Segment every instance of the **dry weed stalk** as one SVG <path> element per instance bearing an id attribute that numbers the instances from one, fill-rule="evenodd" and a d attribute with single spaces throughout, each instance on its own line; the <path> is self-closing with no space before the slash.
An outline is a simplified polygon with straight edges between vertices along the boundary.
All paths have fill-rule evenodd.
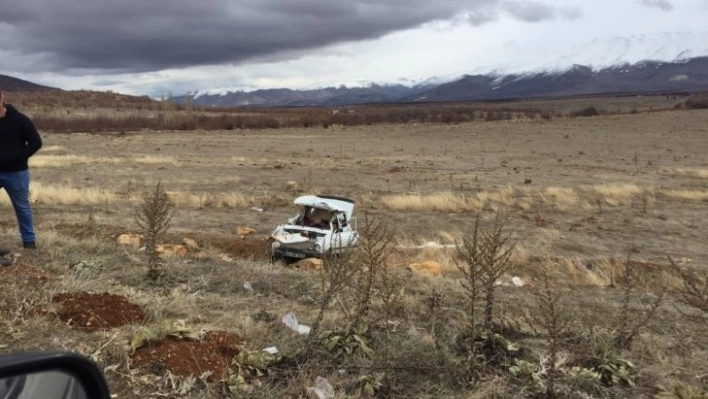
<path id="1" fill-rule="evenodd" d="M 676 264 L 672 258 L 668 257 L 673 270 L 680 276 L 681 282 L 681 286 L 674 288 L 677 300 L 681 303 L 693 309 L 700 311 L 702 315 L 691 314 L 681 311 L 682 314 L 708 323 L 706 316 L 708 316 L 708 270 L 694 271 L 682 267 Z"/>
<path id="2" fill-rule="evenodd" d="M 456 243 L 456 248 L 458 256 L 454 258 L 454 262 L 459 271 L 463 274 L 464 278 L 462 284 L 467 297 L 467 314 L 469 321 L 469 328 L 472 333 L 476 333 L 477 327 L 477 308 L 481 292 L 480 281 L 480 276 L 482 268 L 482 250 L 480 245 L 479 216 L 477 216 L 470 238 L 463 238 L 461 243 Z"/>
<path id="3" fill-rule="evenodd" d="M 646 327 L 651 319 L 653 319 L 656 313 L 663 302 L 668 288 L 664 285 L 655 299 L 648 305 L 644 311 L 644 317 L 637 319 L 632 317 L 631 303 L 634 298 L 634 291 L 638 278 L 636 269 L 632 267 L 629 255 L 624 263 L 624 272 L 621 279 L 622 287 L 622 294 L 618 324 L 614 338 L 614 346 L 618 349 L 630 349 L 632 343 L 641 330 Z"/>
<path id="4" fill-rule="evenodd" d="M 159 240 L 163 237 L 167 230 L 174 213 L 173 208 L 173 204 L 159 181 L 154 191 L 145 195 L 142 203 L 136 211 L 136 222 L 143 234 L 145 241 L 145 249 L 148 256 L 148 272 L 147 277 L 154 281 L 158 280 L 163 274 L 161 267 L 159 255 L 156 251 L 156 247 Z"/>
<path id="5" fill-rule="evenodd" d="M 468 315 L 470 319 L 470 327 L 472 331 L 476 331 L 476 307 L 479 300 L 483 299 L 484 312 L 483 319 L 483 329 L 488 335 L 492 333 L 493 311 L 495 302 L 496 284 L 497 280 L 506 274 L 513 264 L 511 260 L 515 244 L 511 242 L 511 234 L 506 229 L 508 218 L 501 212 L 497 212 L 492 226 L 488 229 L 480 229 L 480 215 L 476 217 L 471 239 L 463 238 L 462 243 L 456 245 L 459 259 L 455 261 L 457 268 L 465 275 L 463 286 L 466 292 L 468 301 Z"/>
<path id="6" fill-rule="evenodd" d="M 331 303 L 335 302 L 351 326 L 364 326 L 372 323 L 372 304 L 378 300 L 383 306 L 385 314 L 378 316 L 388 318 L 398 297 L 402 281 L 390 272 L 388 265 L 388 258 L 394 243 L 393 235 L 385 222 L 377 221 L 367 215 L 360 229 L 360 241 L 356 250 L 337 254 L 331 254 L 325 257 L 324 265 L 320 274 L 321 291 L 318 314 L 308 338 L 307 351 L 311 349 L 313 341 L 318 335 L 323 318 Z"/>
<path id="7" fill-rule="evenodd" d="M 349 306 L 348 318 L 356 324 L 369 317 L 372 303 L 375 299 L 379 299 L 387 307 L 392 305 L 398 293 L 401 283 L 390 271 L 388 267 L 388 258 L 394 243 L 394 235 L 389 231 L 387 223 L 377 221 L 366 215 L 361 231 L 361 241 L 358 248 L 357 259 L 359 266 L 356 274 L 350 285 L 353 307 Z"/>
<path id="8" fill-rule="evenodd" d="M 538 326 L 544 330 L 546 340 L 548 347 L 549 365 L 546 372 L 547 380 L 545 396 L 548 398 L 554 398 L 557 396 L 556 387 L 556 378 L 558 374 L 558 361 L 559 347 L 563 336 L 568 330 L 570 322 L 564 301 L 563 293 L 559 290 L 553 287 L 548 270 L 548 265 L 543 265 L 541 272 L 541 285 L 534 295 L 536 307 L 536 312 L 528 317 L 528 323 L 532 326 Z"/>
<path id="9" fill-rule="evenodd" d="M 323 266 L 319 273 L 320 281 L 320 295 L 318 299 L 318 313 L 316 318 L 312 325 L 305 349 L 306 353 L 310 353 L 317 338 L 320 332 L 321 324 L 325 314 L 338 293 L 345 285 L 356 273 L 356 263 L 354 262 L 353 251 L 337 254 L 330 254 L 323 259 Z"/>

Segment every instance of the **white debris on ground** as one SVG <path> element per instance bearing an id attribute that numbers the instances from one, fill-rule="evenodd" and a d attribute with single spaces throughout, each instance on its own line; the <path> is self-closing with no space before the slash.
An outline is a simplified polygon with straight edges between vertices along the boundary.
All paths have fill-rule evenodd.
<path id="1" fill-rule="evenodd" d="M 334 390 L 333 388 L 326 378 L 318 376 L 315 382 L 315 387 L 310 387 L 307 389 L 308 397 L 312 399 L 330 399 L 334 398 Z"/>
<path id="2" fill-rule="evenodd" d="M 290 312 L 282 317 L 282 322 L 288 327 L 292 330 L 302 335 L 306 335 L 309 334 L 311 328 L 305 325 L 299 324 L 295 315 L 294 312 Z"/>
<path id="3" fill-rule="evenodd" d="M 277 347 L 273 346 L 272 347 L 268 347 L 263 349 L 263 351 L 272 355 L 274 355 L 278 353 L 278 351 Z"/>

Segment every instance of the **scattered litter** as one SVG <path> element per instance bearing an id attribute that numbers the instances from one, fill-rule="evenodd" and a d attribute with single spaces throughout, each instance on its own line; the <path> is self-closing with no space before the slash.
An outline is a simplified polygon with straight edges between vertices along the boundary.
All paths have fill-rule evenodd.
<path id="1" fill-rule="evenodd" d="M 277 347 L 273 346 L 274 347 L 268 347 L 263 349 L 263 351 L 268 353 L 272 355 L 274 355 L 278 353 L 278 351 Z"/>
<path id="2" fill-rule="evenodd" d="M 254 290 L 250 282 L 245 282 L 243 285 L 244 289 L 245 289 L 250 292 L 254 292 Z"/>
<path id="3" fill-rule="evenodd" d="M 518 287 L 522 287 L 526 284 L 525 283 L 521 278 L 517 277 L 513 277 L 512 279 L 512 283 L 516 286 Z"/>
<path id="4" fill-rule="evenodd" d="M 302 335 L 308 335 L 311 329 L 309 326 L 299 324 L 295 315 L 294 312 L 290 312 L 283 316 L 282 321 L 285 325 L 294 331 Z"/>
<path id="5" fill-rule="evenodd" d="M 334 390 L 326 378 L 318 376 L 315 382 L 315 387 L 309 387 L 307 390 L 308 396 L 313 399 L 330 399 L 334 398 Z"/>
<path id="6" fill-rule="evenodd" d="M 262 212 L 264 211 L 263 208 L 253 207 L 251 208 L 250 209 L 257 212 Z"/>

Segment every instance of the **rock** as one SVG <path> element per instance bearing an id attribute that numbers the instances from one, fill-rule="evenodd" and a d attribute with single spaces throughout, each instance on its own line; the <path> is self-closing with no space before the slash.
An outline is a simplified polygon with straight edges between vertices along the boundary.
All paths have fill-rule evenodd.
<path id="1" fill-rule="evenodd" d="M 521 278 L 517 277 L 512 277 L 512 279 L 511 280 L 514 285 L 518 287 L 522 287 L 526 284 L 525 283 Z"/>
<path id="2" fill-rule="evenodd" d="M 238 235 L 243 237 L 251 235 L 255 233 L 256 231 L 255 229 L 248 227 L 239 227 L 241 226 L 237 227 L 237 233 Z"/>
<path id="3" fill-rule="evenodd" d="M 576 269 L 580 271 L 588 271 L 588 269 L 586 265 L 584 264 L 579 260 L 573 260 L 572 262 Z"/>
<path id="4" fill-rule="evenodd" d="M 182 257 L 186 256 L 188 252 L 186 248 L 182 245 L 174 244 L 162 244 L 156 246 L 156 252 L 160 255 L 171 257 L 171 256 Z"/>
<path id="5" fill-rule="evenodd" d="M 198 244 L 195 240 L 191 238 L 186 237 L 182 239 L 182 244 L 190 251 L 197 252 L 201 249 L 200 248 Z"/>
<path id="6" fill-rule="evenodd" d="M 415 273 L 426 274 L 430 276 L 441 276 L 442 273 L 441 266 L 438 262 L 434 261 L 426 261 L 419 263 L 412 263 L 406 268 Z"/>
<path id="7" fill-rule="evenodd" d="M 323 265 L 322 259 L 314 258 L 307 258 L 299 261 L 293 264 L 292 267 L 308 271 L 317 271 L 321 269 Z"/>
<path id="8" fill-rule="evenodd" d="M 122 234 L 117 237 L 117 243 L 120 245 L 133 247 L 135 249 L 139 249 L 142 244 L 143 236 L 139 234 Z"/>
<path id="9" fill-rule="evenodd" d="M 302 192 L 302 188 L 301 184 L 296 181 L 288 181 L 286 184 L 286 190 L 294 192 Z"/>
<path id="10" fill-rule="evenodd" d="M 225 254 L 221 254 L 220 257 L 220 259 L 228 263 L 233 263 L 235 260 L 231 257 Z"/>

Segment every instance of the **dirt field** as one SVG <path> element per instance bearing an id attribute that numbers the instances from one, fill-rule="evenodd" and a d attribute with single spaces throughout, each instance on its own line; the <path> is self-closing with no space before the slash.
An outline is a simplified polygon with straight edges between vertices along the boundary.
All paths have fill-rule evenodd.
<path id="1" fill-rule="evenodd" d="M 74 134 L 45 136 L 45 149 L 36 157 L 55 156 L 58 164 L 64 155 L 95 158 L 54 167 L 51 162 L 32 171 L 35 181 L 48 186 L 112 190 L 124 198 L 134 198 L 160 181 L 168 191 L 179 193 L 184 202 L 175 215 L 173 227 L 180 230 L 233 233 L 237 225 L 249 225 L 264 234 L 297 210 L 289 204 L 297 194 L 286 191 L 287 181 L 298 181 L 305 193 L 334 194 L 354 198 L 365 209 L 394 220 L 397 231 L 413 240 L 433 241 L 437 232 L 463 233 L 475 214 L 455 207 L 446 212 L 388 210 L 381 200 L 388 196 L 415 193 L 425 195 L 448 193 L 458 197 L 507 190 L 515 232 L 523 244 L 550 230 L 561 232 L 553 250 L 569 255 L 593 257 L 624 254 L 630 249 L 649 259 L 663 259 L 668 255 L 708 263 L 708 256 L 703 247 L 708 228 L 696 217 L 704 212 L 708 193 L 705 111 L 678 111 L 658 113 L 555 120 L 548 122 L 507 122 L 454 125 L 386 126 L 316 129 L 286 129 L 259 131 L 174 133 L 166 132 L 129 133 L 123 136 Z M 127 201 L 89 206 L 45 206 L 38 197 L 37 212 L 38 224 L 65 221 L 85 221 L 90 213 L 98 222 L 131 228 Z M 208 205 L 208 198 L 218 193 L 243 195 L 255 207 L 267 209 L 256 213 L 247 205 L 225 208 Z M 577 201 L 559 197 L 558 202 L 571 201 L 565 206 L 556 206 L 548 188 L 572 189 L 578 192 Z M 617 190 L 618 202 L 603 200 L 605 206 L 596 204 L 593 186 Z M 143 165 L 130 162 L 133 157 L 154 157 L 157 163 Z M 695 190 L 696 199 L 674 197 L 683 190 Z M 641 196 L 645 190 L 652 196 L 644 213 Z M 198 196 L 204 196 L 204 209 L 199 209 Z M 119 159 L 113 163 L 102 163 L 107 158 Z M 543 218 L 542 229 L 534 221 Z"/>
<path id="2" fill-rule="evenodd" d="M 5 285 L 31 280 L 36 290 L 2 289 L 6 306 L 0 305 L 0 351 L 55 349 L 76 350 L 94 357 L 105 370 L 118 397 L 138 397 L 160 392 L 191 397 L 241 397 L 199 373 L 187 380 L 161 368 L 131 368 L 127 344 L 140 326 L 128 325 L 96 332 L 77 329 L 65 321 L 31 315 L 37 306 L 52 315 L 52 296 L 58 292 L 107 292 L 125 296 L 141 307 L 153 325 L 166 318 L 185 319 L 192 328 L 236 332 L 250 350 L 275 345 L 287 356 L 302 346 L 304 339 L 284 328 L 279 317 L 293 309 L 302 323 L 311 324 L 318 311 L 313 297 L 318 277 L 259 258 L 241 259 L 245 240 L 258 247 L 276 225 L 297 212 L 291 201 L 301 194 L 330 194 L 354 198 L 360 226 L 366 213 L 392 228 L 395 246 L 409 248 L 390 261 L 399 269 L 414 261 L 435 260 L 442 266 L 443 278 L 410 277 L 405 299 L 410 310 L 390 319 L 405 337 L 392 344 L 391 364 L 404 364 L 411 351 L 422 351 L 419 370 L 400 376 L 390 370 L 379 397 L 530 397 L 546 390 L 532 379 L 485 371 L 475 384 L 456 386 L 440 376 L 427 378 L 427 367 L 440 364 L 435 354 L 438 337 L 424 305 L 431 292 L 443 292 L 446 299 L 439 319 L 451 331 L 461 322 L 454 310 L 464 308 L 453 249 L 412 248 L 426 243 L 453 244 L 469 237 L 478 213 L 486 220 L 500 211 L 509 217 L 507 227 L 516 246 L 512 259 L 515 265 L 505 278 L 516 276 L 525 281 L 524 287 L 500 286 L 499 311 L 505 321 L 522 319 L 542 282 L 538 262 L 551 262 L 553 284 L 566 293 L 566 304 L 578 330 L 597 337 L 595 328 L 614 331 L 610 316 L 620 311 L 623 290 L 608 288 L 621 273 L 613 266 L 629 256 L 640 274 L 632 304 L 632 317 L 639 319 L 664 285 L 677 283 L 666 256 L 685 268 L 708 268 L 708 110 L 677 110 L 588 117 L 470 123 L 450 125 L 394 125 L 210 132 L 129 132 L 122 134 L 45 134 L 44 147 L 31 161 L 39 251 L 27 254 L 17 247 L 14 215 L 3 197 L 3 242 L 21 256 L 0 277 Z M 617 350 L 613 357 L 633 362 L 632 384 L 599 384 L 589 387 L 562 380 L 563 397 L 652 397 L 657 383 L 708 390 L 708 338 L 704 318 L 693 322 L 680 315 L 672 293 L 639 332 L 632 349 Z M 115 244 L 117 234 L 139 231 L 133 217 L 142 195 L 160 182 L 176 204 L 168 236 L 173 243 L 192 236 L 203 246 L 201 254 L 164 260 L 172 285 L 157 287 L 144 280 L 146 260 L 143 253 Z M 328 377 L 340 397 L 358 397 L 350 387 L 357 378 L 327 367 L 273 372 L 289 382 L 267 380 L 238 393 L 251 397 L 304 397 L 316 374 Z M 514 337 L 535 353 L 545 353 L 544 338 L 521 326 Z M 256 229 L 255 238 L 240 239 L 235 232 L 240 225 Z M 70 268 L 79 262 L 90 265 L 93 275 Z M 324 320 L 334 326 L 338 317 L 333 307 Z M 567 342 L 563 348 L 571 359 L 580 357 Z M 346 363 L 350 370 L 369 364 L 359 360 Z M 32 272 L 26 276 L 16 270 L 23 266 Z M 256 294 L 242 288 L 248 280 Z M 287 188 L 292 180 L 302 189 Z"/>

